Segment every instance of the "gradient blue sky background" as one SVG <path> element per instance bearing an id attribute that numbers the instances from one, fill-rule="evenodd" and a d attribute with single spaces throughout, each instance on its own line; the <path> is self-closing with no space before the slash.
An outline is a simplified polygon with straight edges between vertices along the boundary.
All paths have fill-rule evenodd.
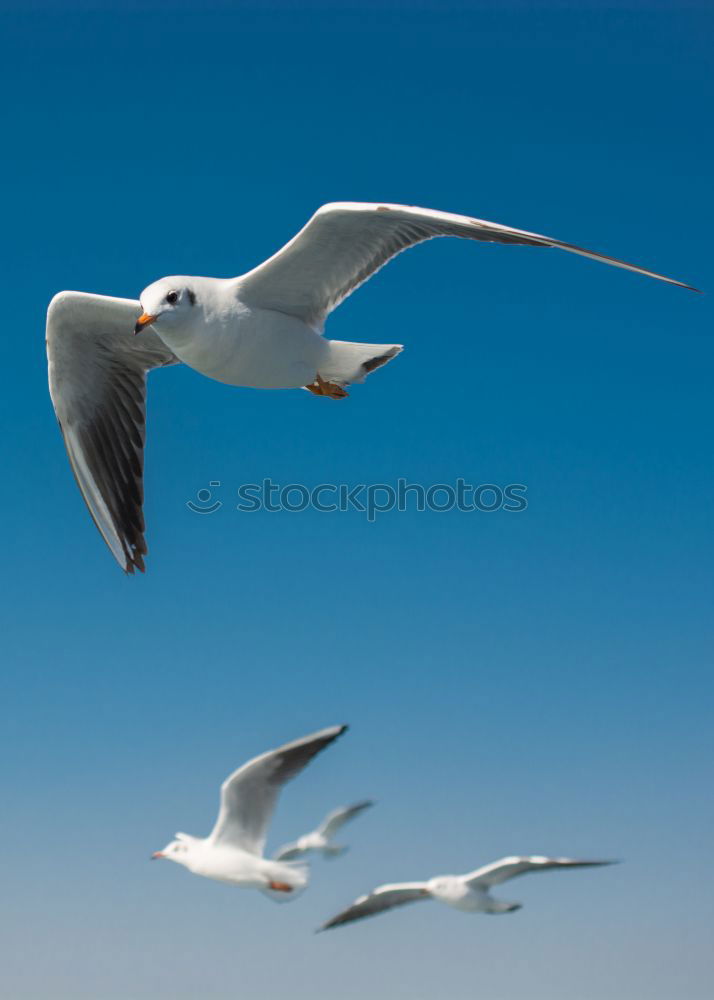
<path id="1" fill-rule="evenodd" d="M 0 706 L 2 784 L 2 980 L 12 1000 L 311 999 L 447 1000 L 703 1000 L 711 987 L 711 529 L 712 269 L 711 5 L 311 4 L 130 4 L 114 7 L 3 3 L 0 72 L 3 77 L 3 424 L 5 428 L 3 672 Z M 573 240 L 695 283 L 711 293 L 703 297 L 560 253 L 439 240 L 403 255 L 331 317 L 331 337 L 407 343 L 405 354 L 339 405 L 301 393 L 234 390 L 178 368 L 151 376 L 146 484 L 149 555 L 147 576 L 124 579 L 91 523 L 72 478 L 45 387 L 44 314 L 52 293 L 65 288 L 132 296 L 163 273 L 239 274 L 272 253 L 326 200 L 395 200 L 468 213 Z M 176 830 L 209 831 L 222 778 L 246 757 L 313 729 L 348 720 L 353 729 L 284 794 L 270 846 L 311 827 L 332 805 L 369 795 L 380 804 L 350 830 L 351 854 L 335 865 L 316 863 L 311 891 L 288 907 L 147 860 Z M 376 883 L 468 869 L 512 851 L 624 858 L 618 868 L 519 880 L 502 893 L 526 906 L 512 917 L 470 917 L 430 904 L 315 938 L 314 926 Z M 267 477 L 282 482 L 523 482 L 530 506 L 523 514 L 391 513 L 369 525 L 362 514 L 240 514 L 230 508 L 238 485 Z M 221 480 L 222 510 L 207 518 L 190 513 L 185 502 L 210 480 Z"/>

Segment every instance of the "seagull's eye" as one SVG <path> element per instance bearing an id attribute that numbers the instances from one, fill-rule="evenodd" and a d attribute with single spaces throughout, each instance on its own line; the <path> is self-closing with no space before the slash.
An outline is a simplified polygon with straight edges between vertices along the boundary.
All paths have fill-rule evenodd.
<path id="1" fill-rule="evenodd" d="M 166 303 L 173 305 L 177 303 L 179 298 L 179 293 L 176 291 L 169 291 L 166 296 Z"/>

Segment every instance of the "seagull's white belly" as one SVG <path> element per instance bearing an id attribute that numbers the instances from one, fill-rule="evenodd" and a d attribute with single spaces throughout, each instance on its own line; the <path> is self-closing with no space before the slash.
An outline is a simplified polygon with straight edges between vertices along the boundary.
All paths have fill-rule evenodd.
<path id="1" fill-rule="evenodd" d="M 327 343 L 319 333 L 299 319 L 279 312 L 241 306 L 228 317 L 210 318 L 188 336 L 163 330 L 157 324 L 157 333 L 182 361 L 199 372 L 220 382 L 238 386 L 269 389 L 302 387 L 314 381 L 319 367 L 328 353 Z"/>
<path id="2" fill-rule="evenodd" d="M 486 893 L 477 889 L 473 889 L 465 885 L 459 880 L 455 878 L 453 882 L 447 883 L 441 878 L 436 886 L 432 883 L 429 887 L 432 896 L 439 901 L 465 912 L 482 912 L 488 910 L 488 897 Z"/>
<path id="3" fill-rule="evenodd" d="M 265 878 L 262 870 L 264 866 L 263 859 L 236 848 L 214 848 L 199 852 L 190 865 L 190 870 L 195 874 L 229 884 L 244 887 L 263 887 L 265 883 Z"/>
<path id="4" fill-rule="evenodd" d="M 484 893 L 474 891 L 467 889 L 464 894 L 452 899 L 448 900 L 451 906 L 462 911 L 469 912 L 484 912 L 488 910 L 488 902 Z"/>

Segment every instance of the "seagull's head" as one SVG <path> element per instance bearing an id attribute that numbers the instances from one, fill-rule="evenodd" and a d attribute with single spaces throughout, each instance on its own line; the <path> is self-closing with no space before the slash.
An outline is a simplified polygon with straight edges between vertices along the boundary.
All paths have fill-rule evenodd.
<path id="1" fill-rule="evenodd" d="M 142 312 L 136 323 L 134 333 L 138 334 L 148 326 L 156 326 L 158 333 L 169 332 L 191 325 L 198 299 L 190 278 L 179 276 L 174 276 L 161 279 L 151 284 L 141 293 L 140 300 Z"/>
<path id="2" fill-rule="evenodd" d="M 162 850 L 154 852 L 151 856 L 151 860 L 161 859 L 165 859 L 173 861 L 180 864 L 186 865 L 190 859 L 192 838 L 185 834 L 177 833 L 175 839 L 168 844 Z"/>

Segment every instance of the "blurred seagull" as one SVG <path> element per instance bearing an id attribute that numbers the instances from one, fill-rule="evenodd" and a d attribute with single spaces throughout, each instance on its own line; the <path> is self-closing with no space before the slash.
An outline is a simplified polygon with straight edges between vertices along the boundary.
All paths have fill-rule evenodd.
<path id="1" fill-rule="evenodd" d="M 326 318 L 342 301 L 398 253 L 429 239 L 449 236 L 484 242 L 558 248 L 686 288 L 692 287 L 651 271 L 541 235 L 466 216 L 392 204 L 342 202 L 323 205 L 294 238 L 268 260 L 242 276 L 229 279 L 177 276 L 163 278 L 146 287 L 138 301 L 69 291 L 61 292 L 51 300 L 46 321 L 50 392 L 73 472 L 94 522 L 121 567 L 128 573 L 144 569 L 143 464 L 147 372 L 181 362 L 209 377 L 230 385 L 267 389 L 306 388 L 315 395 L 338 399 L 346 397 L 346 386 L 360 382 L 403 350 L 400 344 L 366 344 L 326 340 L 323 335 Z"/>
<path id="2" fill-rule="evenodd" d="M 298 838 L 295 842 L 283 846 L 274 856 L 276 860 L 293 860 L 303 856 L 313 851 L 320 851 L 325 858 L 334 858 L 349 850 L 347 846 L 331 844 L 331 840 L 342 827 L 365 810 L 373 805 L 373 801 L 363 801 L 346 807 L 340 807 L 331 812 L 315 830 Z"/>
<path id="3" fill-rule="evenodd" d="M 220 809 L 214 828 L 208 837 L 201 838 L 179 833 L 164 849 L 153 854 L 152 859 L 164 858 L 179 863 L 195 874 L 243 888 L 257 888 L 273 899 L 285 901 L 293 897 L 308 884 L 307 865 L 268 859 L 263 856 L 267 829 L 282 785 L 300 773 L 313 757 L 329 745 L 347 729 L 346 725 L 327 728 L 263 754 L 245 764 L 228 777 L 221 787 Z"/>
<path id="4" fill-rule="evenodd" d="M 407 903 L 428 899 L 434 899 L 465 912 L 500 913 L 518 910 L 522 904 L 497 900 L 490 895 L 490 888 L 524 873 L 551 869 L 599 866 L 615 863 L 607 860 L 588 861 L 537 856 L 513 857 L 504 858 L 464 875 L 437 876 L 425 882 L 386 884 L 359 898 L 349 907 L 328 921 L 319 929 L 324 930 L 367 917 Z"/>

